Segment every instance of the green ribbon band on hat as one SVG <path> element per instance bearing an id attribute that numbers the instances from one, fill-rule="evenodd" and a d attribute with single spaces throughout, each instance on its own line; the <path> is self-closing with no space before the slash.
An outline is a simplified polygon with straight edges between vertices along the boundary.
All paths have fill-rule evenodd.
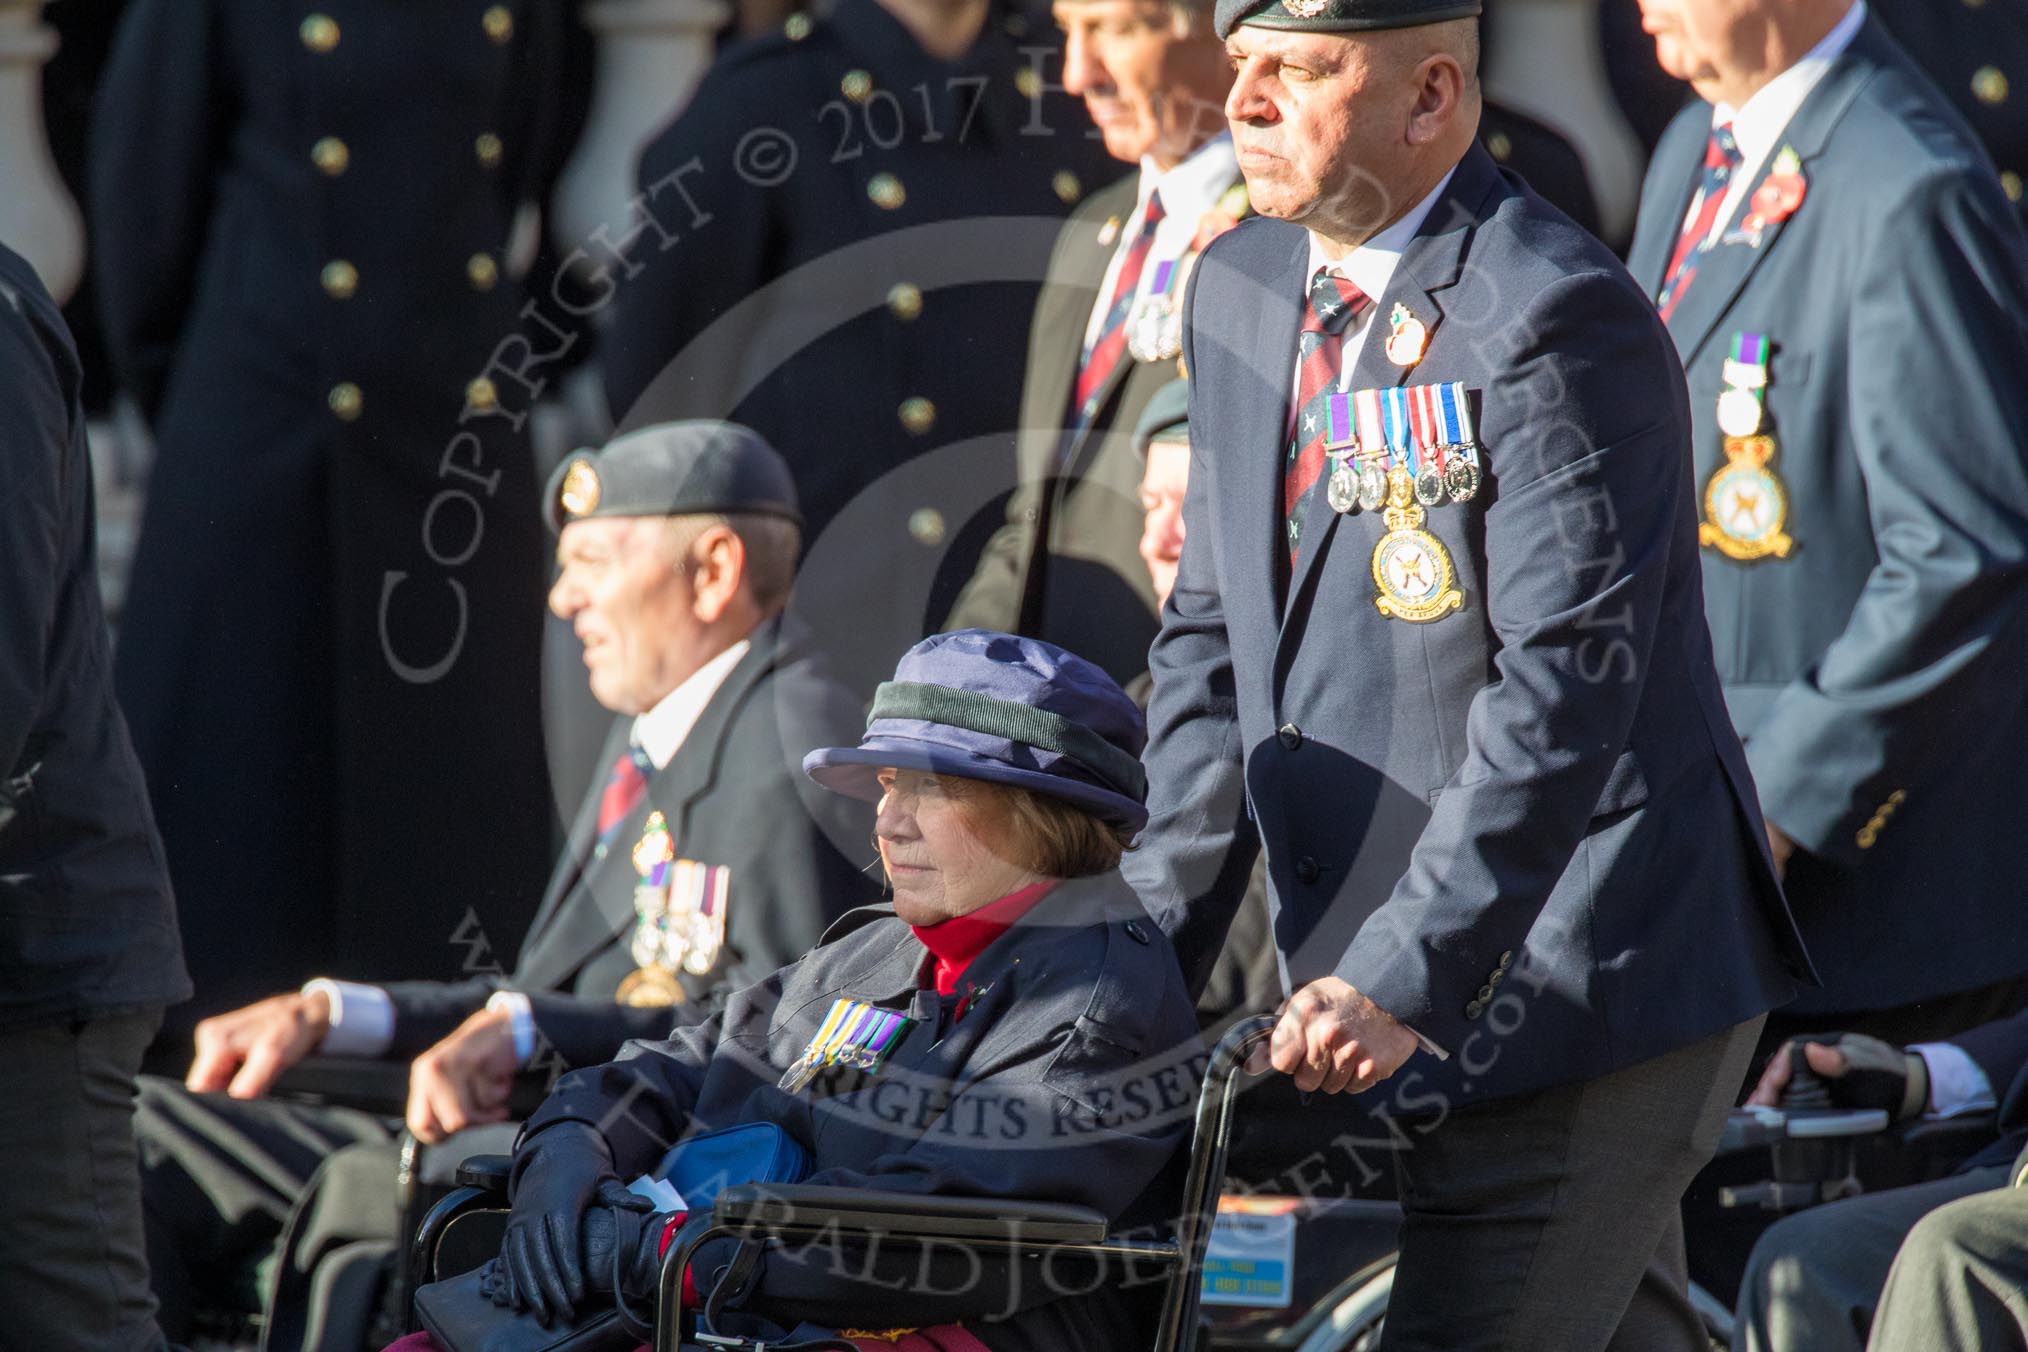
<path id="1" fill-rule="evenodd" d="M 1026 744 L 1074 759 L 1105 781 L 1107 786 L 1138 801 L 1146 800 L 1146 775 L 1141 763 L 1088 728 L 1049 711 L 972 692 L 934 684 L 890 681 L 877 686 L 869 719 L 908 719 L 939 723 Z"/>

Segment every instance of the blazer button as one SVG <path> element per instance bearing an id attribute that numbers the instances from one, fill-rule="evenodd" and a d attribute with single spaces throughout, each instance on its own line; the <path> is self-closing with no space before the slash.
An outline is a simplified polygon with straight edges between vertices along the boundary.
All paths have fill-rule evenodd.
<path id="1" fill-rule="evenodd" d="M 1143 945 L 1149 944 L 1150 940 L 1143 927 L 1138 920 L 1129 920 L 1125 926 L 1125 932 L 1133 940 Z"/>
<path id="2" fill-rule="evenodd" d="M 1281 726 L 1277 733 L 1278 740 L 1283 748 L 1293 750 L 1299 747 L 1303 739 L 1303 734 L 1299 726 L 1291 722 Z"/>
<path id="3" fill-rule="evenodd" d="M 333 386 L 326 397 L 329 410 L 341 421 L 350 423 L 359 417 L 363 408 L 363 395 L 358 385 L 348 381 Z"/>
<path id="4" fill-rule="evenodd" d="M 906 192 L 904 186 L 896 176 L 890 173 L 882 172 L 873 176 L 866 188 L 867 194 L 876 206 L 884 210 L 897 210 L 906 202 Z"/>
<path id="5" fill-rule="evenodd" d="M 474 151 L 477 161 L 482 168 L 490 170 L 499 167 L 504 156 L 504 145 L 500 137 L 492 132 L 484 132 L 475 138 Z"/>
<path id="6" fill-rule="evenodd" d="M 1304 885 L 1314 884 L 1320 876 L 1320 867 L 1312 857 L 1304 856 L 1297 861 L 1294 867 L 1294 873 L 1297 880 Z"/>
<path id="7" fill-rule="evenodd" d="M 1467 1004 L 1464 1011 L 1467 1019 L 1477 1019 L 1483 1011 L 1483 1006 L 1481 1002 L 1475 999 Z"/>
<path id="8" fill-rule="evenodd" d="M 350 261 L 339 259 L 327 263 L 320 273 L 320 283 L 327 294 L 334 299 L 342 300 L 350 298 L 356 291 L 359 279 L 356 267 Z"/>
<path id="9" fill-rule="evenodd" d="M 512 13 L 506 6 L 497 4 L 488 8 L 482 16 L 482 26 L 488 38 L 496 44 L 504 45 L 512 39 L 514 31 L 514 22 Z"/>
<path id="10" fill-rule="evenodd" d="M 907 528 L 912 538 L 920 545 L 932 547 L 942 543 L 946 533 L 946 523 L 942 514 L 934 507 L 922 507 L 911 513 L 908 519 Z"/>
<path id="11" fill-rule="evenodd" d="M 328 177 L 336 177 L 343 174 L 349 166 L 349 148 L 343 140 L 334 136 L 327 136 L 316 141 L 311 148 L 311 158 L 317 169 Z"/>
<path id="12" fill-rule="evenodd" d="M 901 282 L 891 287 L 887 294 L 887 306 L 893 316 L 902 323 L 911 322 L 920 316 L 923 306 L 923 295 L 920 289 L 911 283 Z"/>
<path id="13" fill-rule="evenodd" d="M 323 54 L 334 50 L 339 43 L 341 34 L 339 26 L 330 16 L 320 13 L 313 13 L 304 19 L 299 27 L 299 38 L 304 47 L 314 53 Z"/>
<path id="14" fill-rule="evenodd" d="M 898 408 L 897 415 L 902 425 L 909 433 L 919 436 L 927 434 L 934 426 L 937 409 L 929 399 L 917 396 L 905 400 Z"/>
<path id="15" fill-rule="evenodd" d="M 488 377 L 480 376 L 468 382 L 465 388 L 465 400 L 472 408 L 479 411 L 490 411 L 498 406 L 498 394 L 497 387 Z"/>
<path id="16" fill-rule="evenodd" d="M 498 265 L 489 253 L 474 253 L 467 261 L 466 270 L 468 281 L 474 290 L 482 292 L 489 291 L 496 285 L 498 278 Z"/>
<path id="17" fill-rule="evenodd" d="M 1067 204 L 1075 204 L 1082 195 L 1082 185 L 1077 175 L 1069 170 L 1060 170 L 1052 177 L 1052 188 L 1061 201 Z"/>

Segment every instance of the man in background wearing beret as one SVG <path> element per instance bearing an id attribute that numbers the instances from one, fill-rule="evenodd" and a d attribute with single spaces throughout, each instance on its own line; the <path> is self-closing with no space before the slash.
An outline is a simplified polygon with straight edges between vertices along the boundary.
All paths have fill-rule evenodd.
<path id="1" fill-rule="evenodd" d="M 1724 710 L 1704 625 L 1689 471 L 1689 412 L 1671 344 L 1648 299 L 1607 251 L 1476 148 L 1478 0 L 1221 0 L 1218 24 L 1237 72 L 1226 110 L 1258 219 L 1207 248 L 1184 309 L 1194 454 L 1178 575 L 1152 655 L 1151 828 L 1127 866 L 1200 984 L 1262 848 L 1289 998 L 1266 1058 L 1305 1091 L 1370 1095 L 1312 1101 L 1356 1136 L 1392 1137 L 1405 1217 L 1384 1348 L 1702 1351 L 1707 1344 L 1686 1293 L 1678 1200 L 1713 1148 L 1765 1012 L 1811 973 L 1773 874 L 1752 783 Z"/>
<path id="2" fill-rule="evenodd" d="M 547 492 L 561 567 L 549 604 L 583 639 L 592 694 L 617 716 L 603 758 L 611 768 L 586 797 L 512 975 L 377 986 L 325 979 L 200 1023 L 186 1085 L 145 1080 L 140 1121 L 151 1251 L 170 1335 L 183 1336 L 196 1306 L 212 1304 L 268 1249 L 325 1156 L 351 1145 L 369 1185 L 346 1211 L 361 1231 L 378 1209 L 393 1240 L 394 1125 L 363 1111 L 261 1100 L 281 1073 L 308 1053 L 411 1060 L 406 1126 L 425 1142 L 508 1117 L 507 1096 L 517 1071 L 556 1072 L 610 1060 L 628 1037 L 659 1038 L 723 989 L 747 984 L 804 953 L 835 915 L 873 898 L 874 889 L 845 856 L 870 838 L 871 817 L 844 798 L 814 790 L 799 771 L 803 752 L 857 734 L 859 710 L 780 624 L 800 546 L 800 518 L 788 467 L 756 433 L 729 423 L 687 422 L 651 426 L 564 461 Z M 301 1312 L 273 1285 L 269 1342 Z"/>

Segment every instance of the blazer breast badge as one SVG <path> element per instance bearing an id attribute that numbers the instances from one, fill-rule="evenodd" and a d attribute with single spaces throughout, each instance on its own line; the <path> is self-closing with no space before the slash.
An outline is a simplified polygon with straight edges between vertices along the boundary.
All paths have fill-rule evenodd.
<path id="1" fill-rule="evenodd" d="M 1440 538 L 1423 528 L 1428 509 L 1448 503 L 1463 504 L 1477 495 L 1482 478 L 1468 395 L 1461 382 L 1394 387 L 1337 393 L 1329 400 L 1326 452 L 1333 466 L 1326 484 L 1327 501 L 1337 512 L 1381 511 L 1388 530 L 1376 544 L 1371 565 L 1377 609 L 1385 616 L 1413 623 L 1433 622 L 1461 608 L 1464 601 L 1451 555 Z"/>

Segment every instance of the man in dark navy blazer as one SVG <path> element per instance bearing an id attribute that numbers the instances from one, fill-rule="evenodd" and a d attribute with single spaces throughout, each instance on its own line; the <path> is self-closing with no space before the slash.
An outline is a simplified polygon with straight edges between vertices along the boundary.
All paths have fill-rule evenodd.
<path id="1" fill-rule="evenodd" d="M 2028 994 L 2028 927 L 2020 924 L 2019 891 L 2028 853 L 2016 806 L 2028 790 L 2028 704 L 2020 684 L 2028 649 L 2028 329 L 2028 241 L 1977 138 L 1862 5 L 1845 0 L 1642 0 L 1663 66 L 1702 95 L 1670 127 L 1651 162 L 1629 268 L 1662 309 L 1688 375 L 1707 613 L 1726 702 L 1746 749 L 1787 893 L 1824 984 L 1769 1024 L 1768 1035 L 1841 1026 L 1899 1043 L 1935 1037 L 2010 1011 Z"/>
<path id="2" fill-rule="evenodd" d="M 1129 866 L 1197 982 L 1218 948 L 1256 850 L 1265 849 L 1288 1000 L 1270 1060 L 1307 1091 L 1382 1093 L 1312 1103 L 1358 1137 L 1394 1138 L 1406 1213 L 1386 1348 L 1704 1348 L 1684 1287 L 1677 1199 L 1711 1150 L 1764 1014 L 1810 973 L 1772 872 L 1751 779 L 1725 715 L 1702 616 L 1683 383 L 1653 306 L 1605 249 L 1475 149 L 1477 3 L 1429 0 L 1225 0 L 1219 22 L 1239 74 L 1226 109 L 1260 221 L 1233 230 L 1205 251 L 1185 310 L 1193 456 L 1180 569 L 1152 655 L 1151 829 Z"/>

